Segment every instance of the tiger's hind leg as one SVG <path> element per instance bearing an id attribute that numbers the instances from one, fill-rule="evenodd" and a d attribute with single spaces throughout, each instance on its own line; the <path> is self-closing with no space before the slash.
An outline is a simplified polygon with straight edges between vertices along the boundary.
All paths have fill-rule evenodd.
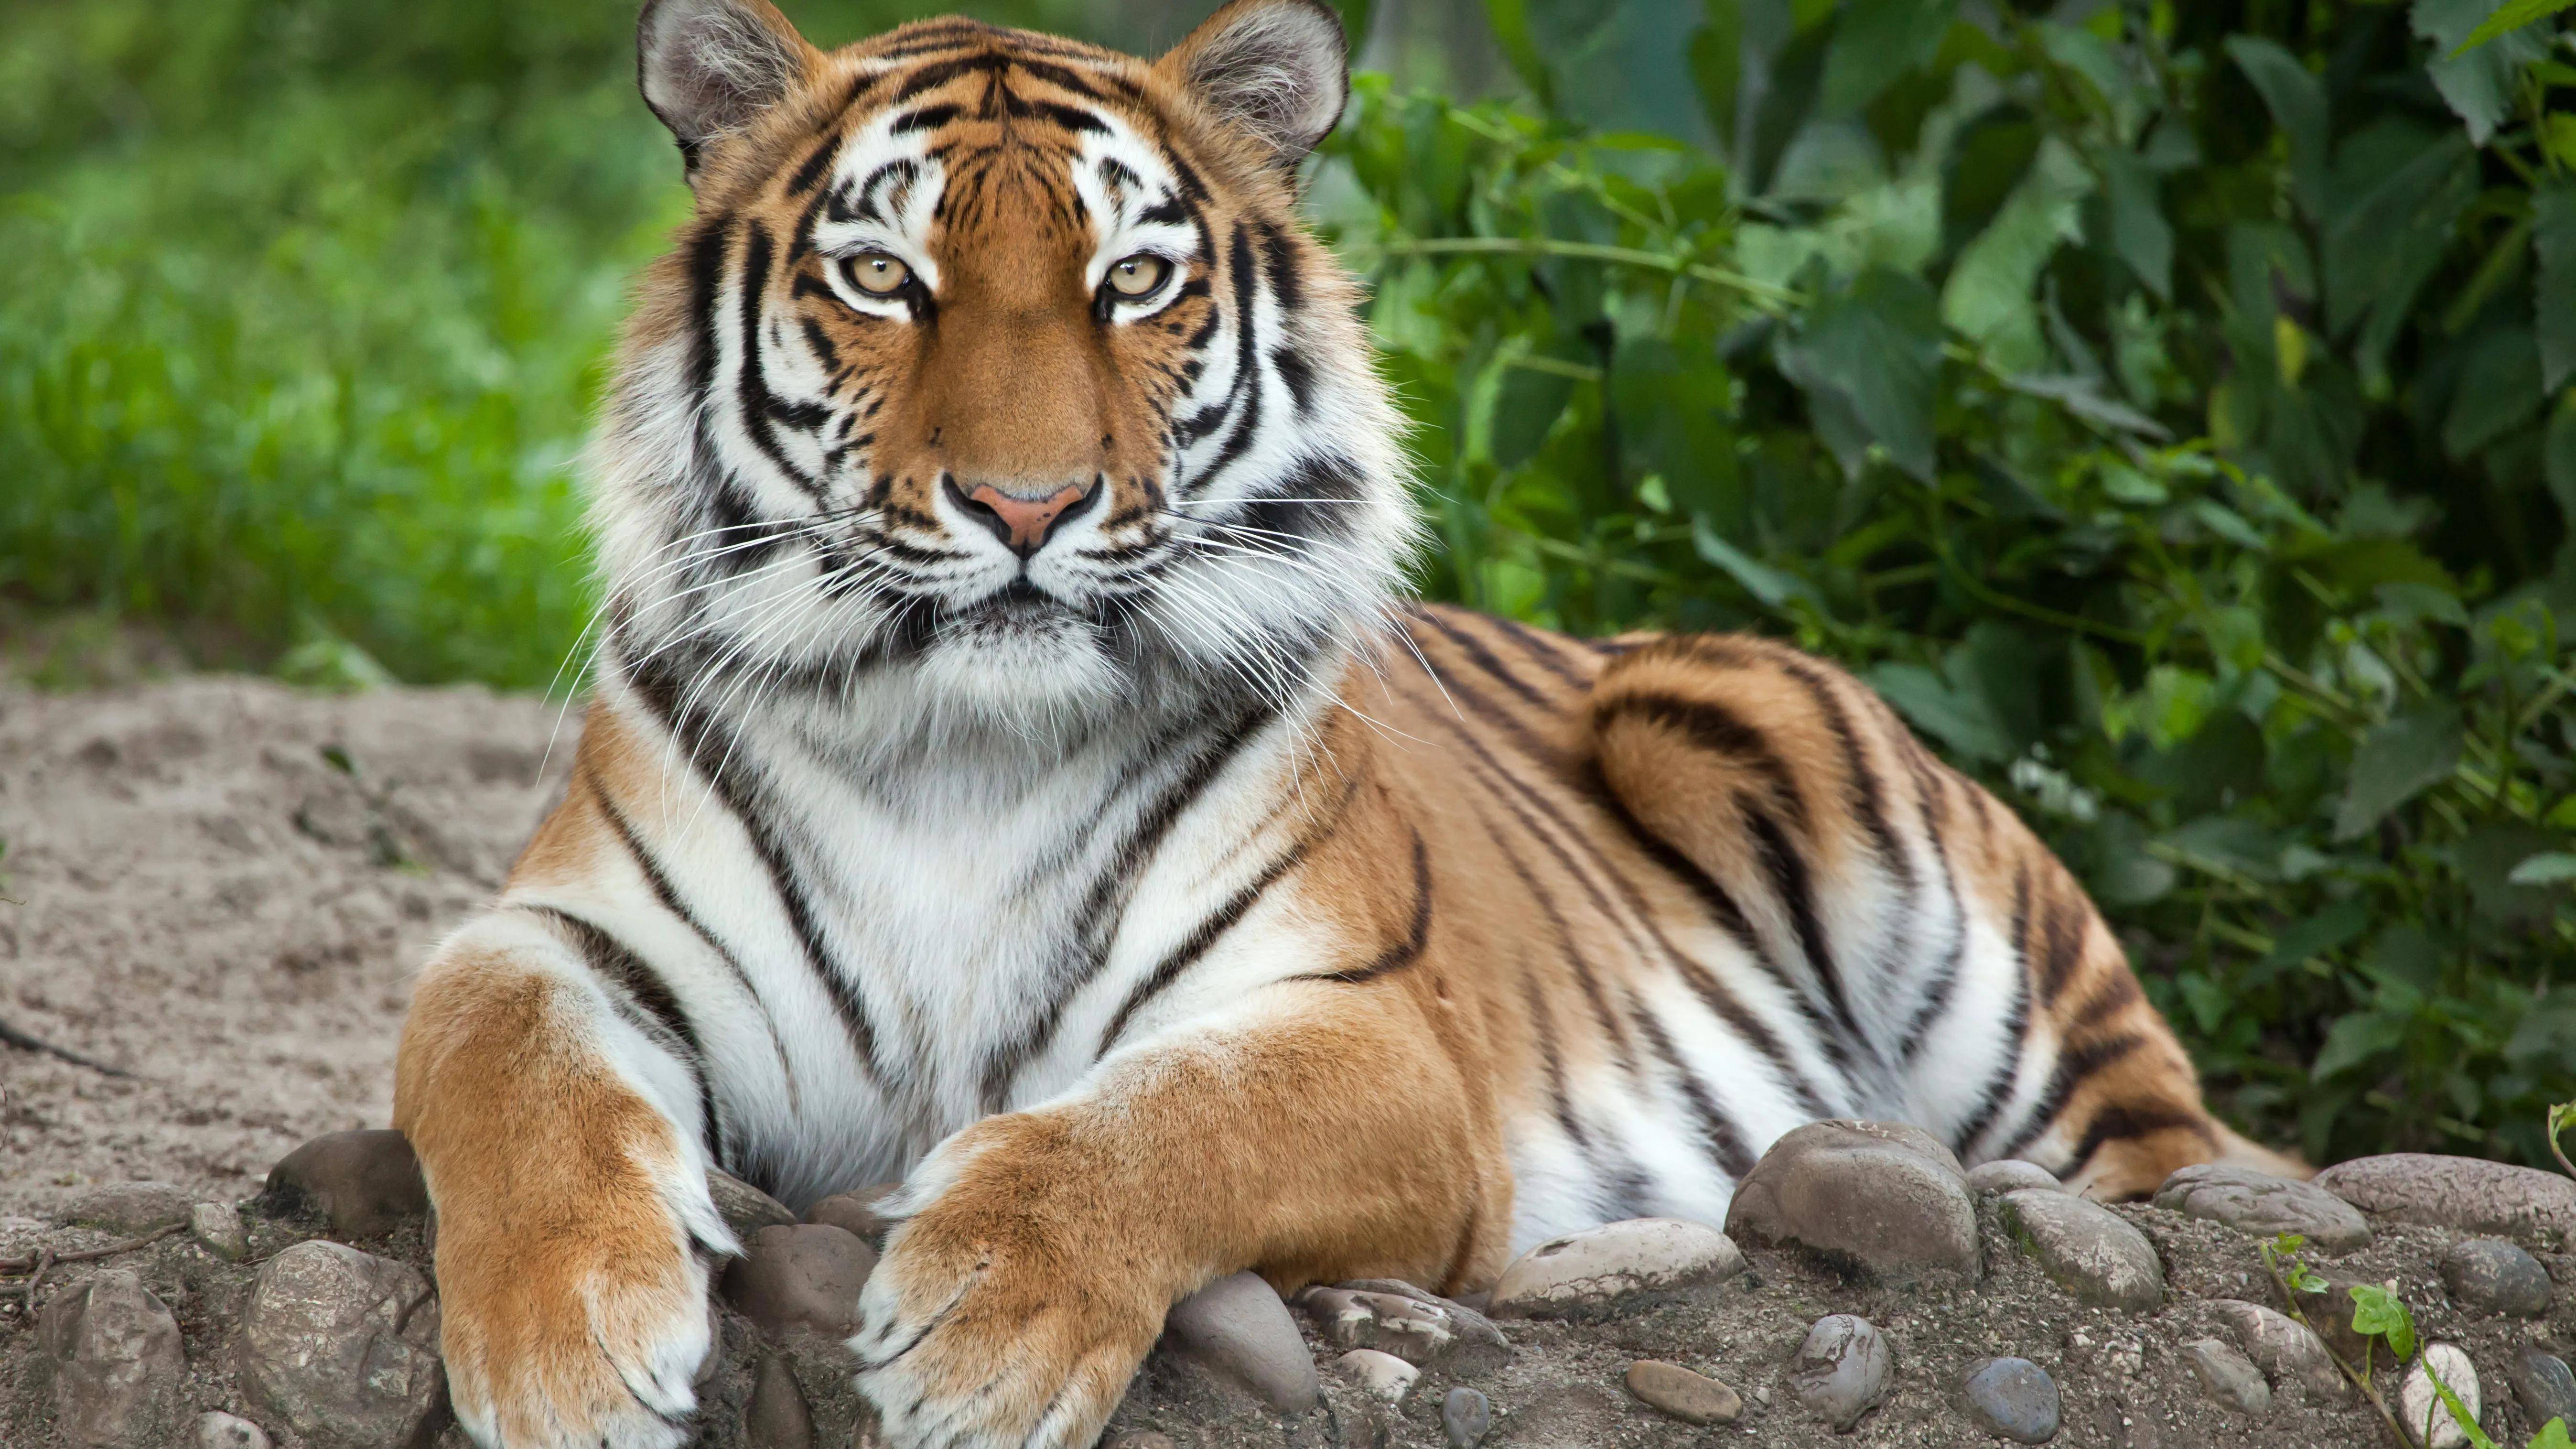
<path id="1" fill-rule="evenodd" d="M 1869 1113 L 1918 1123 L 1970 1161 L 2027 1158 L 2098 1198 L 2150 1194 L 2177 1167 L 2220 1159 L 2303 1177 L 2309 1169 L 2240 1138 L 2206 1112 L 2190 1058 L 2139 987 L 2120 945 L 2071 874 L 1999 801 L 1931 756 L 1880 698 L 1839 669 L 1785 647 L 1743 636 L 1677 636 L 1624 653 L 1595 682 L 1589 709 L 1593 742 L 1608 795 L 1693 883 L 1728 935 L 1796 995 Z"/>

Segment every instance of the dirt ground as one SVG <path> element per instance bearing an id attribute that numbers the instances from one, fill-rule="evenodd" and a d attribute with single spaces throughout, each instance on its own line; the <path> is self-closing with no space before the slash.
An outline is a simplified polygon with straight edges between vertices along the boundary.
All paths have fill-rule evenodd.
<path id="1" fill-rule="evenodd" d="M 89 1183 L 156 1178 L 223 1201 L 252 1193 L 276 1157 L 321 1131 L 387 1123 L 393 1050 L 412 972 L 436 937 L 489 892 L 558 789 L 578 721 L 571 718 L 541 779 L 555 707 L 470 689 L 323 696 L 248 677 L 204 676 L 81 694 L 46 694 L 0 683 L 0 876 L 0 1023 L 133 1074 L 120 1079 L 46 1055 L 0 1047 L 0 1215 L 39 1215 Z"/>

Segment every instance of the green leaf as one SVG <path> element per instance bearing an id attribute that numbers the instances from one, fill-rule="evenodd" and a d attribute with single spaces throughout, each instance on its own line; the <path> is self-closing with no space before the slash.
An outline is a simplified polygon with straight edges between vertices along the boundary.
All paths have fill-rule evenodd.
<path id="1" fill-rule="evenodd" d="M 2294 966 L 2346 944 L 2360 936 L 2370 922 L 2369 902 L 2357 897 L 2336 903 L 2318 914 L 2287 927 L 2275 937 L 2273 949 L 2264 960 L 2264 964 L 2277 967 Z"/>
<path id="2" fill-rule="evenodd" d="M 2533 194 L 2534 219 L 2533 242 L 2537 273 L 2534 316 L 2541 355 L 2543 387 L 2554 392 L 2576 373 L 2576 182 L 2558 178 Z"/>
<path id="3" fill-rule="evenodd" d="M 1941 315 L 1952 327 L 1981 344 L 1994 365 L 2010 373 L 2039 371 L 2048 355 L 2040 336 L 2035 296 L 2039 275 L 2062 243 L 2080 238 L 2079 204 L 2094 188 L 2094 178 L 2073 151 L 2052 135 L 2041 143 L 2029 169 L 1987 227 L 1960 254 L 1942 291 Z"/>
<path id="4" fill-rule="evenodd" d="M 2157 176 L 2142 157 L 2120 150 L 2102 158 L 2112 244 L 2121 261 L 2160 299 L 2170 298 L 2174 232 L 2161 207 Z"/>
<path id="5" fill-rule="evenodd" d="M 2540 356 L 2530 332 L 2519 326 L 2492 328 L 2471 344 L 2455 398 L 2444 425 L 2442 439 L 2445 452 L 2456 461 L 2468 459 L 2533 419 L 2545 403 Z"/>
<path id="6" fill-rule="evenodd" d="M 2557 14 L 2576 5 L 2576 0 L 2511 0 L 2483 21 L 2450 55 L 2456 57 L 2503 34 Z"/>
<path id="7" fill-rule="evenodd" d="M 2552 1417 L 2529 1444 L 2528 1449 L 2576 1449 L 2576 1440 L 2571 1440 L 2566 1421 L 2559 1417 Z"/>
<path id="8" fill-rule="evenodd" d="M 2335 819 L 2334 836 L 2339 840 L 2355 838 L 2376 826 L 2381 819 L 2421 791 L 2451 776 L 2463 749 L 2463 724 L 2457 705 L 2436 702 L 2380 724 L 2362 742 L 2354 756 L 2349 785 Z"/>
<path id="9" fill-rule="evenodd" d="M 2329 136 L 2329 108 L 2323 85 L 2287 50 L 2272 40 L 2239 34 L 2226 40 L 2225 49 L 2256 89 L 2289 142 L 2294 189 L 2303 209 L 2312 217 L 2321 214 L 2325 197 Z"/>
<path id="10" fill-rule="evenodd" d="M 2363 146 L 2359 137 L 2344 146 L 2355 155 L 2350 169 L 2338 167 L 2338 181 L 2352 180 L 2350 192 L 2339 183 L 2335 192 L 2352 198 L 2333 212 L 2324 230 L 2322 257 L 2328 327 L 2340 337 L 2368 318 L 2359 346 L 2366 374 L 2392 344 L 2418 293 L 2450 247 L 2454 225 L 2478 194 L 2475 148 L 2458 132 L 2447 132 L 2397 161 L 2394 144 Z M 2394 129 L 2379 138 L 2386 144 L 2400 141 Z"/>
<path id="11" fill-rule="evenodd" d="M 1855 0 L 1843 7 L 1825 57 L 1816 113 L 1827 118 L 1856 116 L 1902 74 L 1928 61 L 1956 16 L 1960 0 Z"/>
<path id="12" fill-rule="evenodd" d="M 1725 540 L 1702 518 L 1695 518 L 1692 525 L 1693 542 L 1701 557 L 1720 568 L 1768 608 L 1780 609 L 1793 599 L 1813 600 L 1813 588 L 1795 575 L 1757 561 Z"/>
<path id="13" fill-rule="evenodd" d="M 1870 671 L 1868 681 L 1915 725 L 1972 759 L 1999 764 L 2012 758 L 2017 751 L 2009 730 L 1981 690 L 1965 688 L 1920 665 L 1885 663 Z"/>
<path id="14" fill-rule="evenodd" d="M 2347 1291 L 2354 1304 L 2351 1325 L 2356 1333 L 2385 1339 L 2401 1365 L 2414 1357 L 2416 1345 L 2416 1328 L 2410 1312 L 2398 1296 L 2380 1284 L 2355 1284 Z"/>
<path id="15" fill-rule="evenodd" d="M 2576 882 L 2576 853 L 2560 852 L 2543 852 L 2529 857 L 2518 864 L 2507 876 L 2508 883 L 2519 886 L 2543 886 Z"/>
<path id="16" fill-rule="evenodd" d="M 1806 392 L 1815 408 L 1818 428 L 1848 477 L 1860 476 L 1867 443 L 1876 442 L 1901 469 L 1928 483 L 1934 476 L 1933 400 L 1938 379 L 1941 333 L 1933 295 L 1917 278 L 1885 268 L 1873 268 L 1854 280 L 1852 287 L 1820 304 L 1800 333 L 1779 343 L 1776 357 L 1782 373 Z"/>
<path id="17" fill-rule="evenodd" d="M 2408 15 L 2414 34 L 2434 42 L 2437 56 L 2425 69 L 2447 105 L 2462 120 L 2473 143 L 2483 148 L 2511 109 L 2518 69 L 2543 55 L 2546 43 L 2535 33 L 2518 27 L 2501 27 L 2487 41 L 2471 41 L 2492 22 L 2497 0 L 2415 0 Z"/>

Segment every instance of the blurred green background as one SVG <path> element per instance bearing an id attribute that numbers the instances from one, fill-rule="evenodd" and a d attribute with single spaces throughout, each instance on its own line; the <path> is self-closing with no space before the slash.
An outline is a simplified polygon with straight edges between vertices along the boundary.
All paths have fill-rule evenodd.
<path id="1" fill-rule="evenodd" d="M 1757 628 L 1844 659 L 2037 825 L 2087 878 L 2237 1122 L 2321 1158 L 2410 1147 L 2545 1161 L 2542 1107 L 2576 1094 L 2576 57 L 2559 0 L 1988 5 L 1922 0 L 1379 0 L 1345 0 L 1367 74 L 1309 181 L 1315 218 L 1362 274 L 1444 545 L 1421 566 L 1424 591 L 1586 633 L 1636 625 Z M 321 686 L 468 680 L 534 690 L 555 677 L 589 609 L 572 466 L 627 284 L 686 207 L 672 151 L 633 94 L 628 1 L 19 0 L 0 34 L 0 635 L 21 673 L 64 687 L 91 680 L 85 644 L 147 626 L 183 665 L 261 668 Z M 1165 0 L 1007 0 L 974 13 L 1152 51 L 1211 8 Z M 885 0 L 789 0 L 791 17 L 825 45 L 919 14 Z"/>

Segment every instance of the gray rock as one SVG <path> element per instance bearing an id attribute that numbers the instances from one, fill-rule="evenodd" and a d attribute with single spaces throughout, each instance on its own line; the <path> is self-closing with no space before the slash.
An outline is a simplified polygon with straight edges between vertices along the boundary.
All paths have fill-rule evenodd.
<path id="1" fill-rule="evenodd" d="M 381 1235 L 429 1212 L 429 1200 L 416 1157 L 405 1136 L 394 1130 L 352 1130 L 326 1134 L 304 1143 L 278 1162 L 268 1176 L 258 1207 L 269 1216 L 325 1216 L 334 1231 L 353 1238 Z"/>
<path id="2" fill-rule="evenodd" d="M 1486 1395 L 1472 1387 L 1460 1386 L 1451 1389 L 1443 1400 L 1441 1418 L 1445 1436 L 1450 1449 L 1477 1449 L 1492 1427 L 1492 1406 Z"/>
<path id="3" fill-rule="evenodd" d="M 2268 1384 L 2251 1360 L 2232 1346 L 2218 1339 L 2205 1339 L 2184 1346 L 2186 1360 L 2212 1399 L 2227 1409 L 2249 1415 L 2261 1415 L 2270 1410 L 2272 1395 Z"/>
<path id="4" fill-rule="evenodd" d="M 1853 1315 L 1835 1314 L 1816 1321 L 1787 1367 L 1788 1386 L 1801 1405 L 1811 1414 L 1839 1431 L 1847 1431 L 1886 1396 L 1893 1370 L 1893 1355 L 1882 1333 L 1871 1322 Z"/>
<path id="5" fill-rule="evenodd" d="M 2303 1234 L 2312 1248 L 2338 1254 L 2367 1247 L 2373 1239 L 2368 1221 L 2352 1205 L 2313 1185 L 2224 1164 L 2200 1164 L 2182 1168 L 2169 1176 L 2154 1198 L 2155 1205 L 2266 1237 L 2285 1232 Z"/>
<path id="6" fill-rule="evenodd" d="M 247 1231 L 238 1211 L 230 1206 L 217 1203 L 197 1203 L 191 1208 L 189 1220 L 191 1237 L 209 1252 L 227 1262 L 239 1262 L 249 1251 Z"/>
<path id="7" fill-rule="evenodd" d="M 1411 1389 L 1419 1376 L 1419 1369 L 1394 1356 L 1377 1350 L 1359 1349 L 1341 1355 L 1335 1362 L 1336 1372 L 1354 1383 L 1371 1396 L 1389 1404 L 1399 1403 Z"/>
<path id="8" fill-rule="evenodd" d="M 2000 1159 L 1977 1165 L 1966 1172 L 1966 1182 L 1972 1193 L 1997 1194 L 2028 1188 L 2064 1191 L 2063 1185 L 2055 1175 L 2036 1164 L 2014 1159 Z"/>
<path id="9" fill-rule="evenodd" d="M 2476 1368 L 2464 1349 L 2449 1343 L 2433 1343 L 2425 1347 L 2399 1389 L 2399 1420 L 2430 1449 L 2461 1449 L 2470 1442 L 2466 1431 L 2438 1397 L 2430 1376 L 2437 1373 L 2473 1421 L 2483 1414 L 2482 1392 Z"/>
<path id="10" fill-rule="evenodd" d="M 189 1222 L 193 1199 L 186 1190 L 167 1183 L 140 1181 L 99 1186 L 76 1197 L 59 1217 L 66 1224 L 93 1227 L 128 1237 L 142 1235 L 161 1227 Z"/>
<path id="11" fill-rule="evenodd" d="M 1504 1268 L 1487 1310 L 1496 1319 L 1535 1317 L 1595 1320 L 1634 1311 L 1674 1298 L 1708 1296 L 1745 1267 L 1744 1256 L 1730 1237 L 1706 1225 L 1675 1219 L 1646 1218 L 1611 1223 L 1538 1245 Z"/>
<path id="12" fill-rule="evenodd" d="M 194 1423 L 189 1440 L 190 1449 L 271 1449 L 271 1437 L 257 1425 L 228 1413 L 216 1411 L 203 1414 Z"/>
<path id="13" fill-rule="evenodd" d="M 1972 1280 L 1981 1274 L 1975 1207 L 1955 1154 L 1914 1126 L 1831 1120 L 1806 1124 L 1779 1138 L 1738 1185 L 1727 1214 L 1727 1233 L 1745 1244 L 1797 1245 L 1839 1263 L 1856 1264 L 1877 1277 L 1902 1281 L 1927 1272 L 1956 1273 Z"/>
<path id="14" fill-rule="evenodd" d="M 2475 1158 L 2408 1153 L 2353 1159 L 2320 1172 L 2314 1184 L 2351 1204 L 2373 1219 L 2524 1238 L 2565 1238 L 2576 1233 L 2576 1181 L 2555 1173 Z"/>
<path id="15" fill-rule="evenodd" d="M 1406 1285 L 1404 1294 L 1366 1290 L 1356 1283 L 1334 1288 L 1310 1288 L 1299 1295 L 1298 1303 L 1330 1343 L 1345 1349 L 1368 1347 L 1392 1353 L 1419 1367 L 1442 1367 L 1461 1372 L 1489 1372 L 1509 1359 L 1509 1343 L 1484 1315 Z"/>
<path id="16" fill-rule="evenodd" d="M 1174 1306 L 1167 1317 L 1160 1349 L 1195 1362 L 1247 1390 L 1277 1412 L 1297 1414 L 1315 1406 L 1321 1391 L 1314 1361 L 1284 1302 L 1270 1284 L 1257 1274 L 1246 1272 L 1219 1279 Z"/>
<path id="17" fill-rule="evenodd" d="M 285 1248 L 263 1264 L 242 1311 L 241 1381 L 252 1402 L 302 1437 L 312 1449 L 402 1449 L 426 1444 L 445 1390 L 438 1352 L 440 1310 L 426 1280 L 410 1267 L 336 1243 L 314 1239 Z"/>
<path id="18" fill-rule="evenodd" d="M 2548 1272 L 2533 1256 L 2515 1244 L 2493 1238 L 2457 1242 L 2445 1253 L 2440 1270 L 2453 1301 L 2485 1312 L 2537 1318 L 2548 1311 L 2552 1285 Z"/>
<path id="19" fill-rule="evenodd" d="M 1744 1405 L 1741 1396 L 1730 1386 L 1682 1366 L 1658 1360 L 1643 1360 L 1632 1363 L 1623 1377 L 1626 1388 L 1638 1400 L 1659 1411 L 1693 1425 L 1729 1425 L 1741 1415 Z"/>
<path id="20" fill-rule="evenodd" d="M 815 1437 L 810 1406 L 790 1366 L 776 1354 L 764 1354 L 759 1364 L 744 1415 L 743 1449 L 812 1449 Z"/>
<path id="21" fill-rule="evenodd" d="M 806 1222 L 838 1226 L 873 1244 L 881 1246 L 883 1238 L 892 1221 L 875 1210 L 878 1204 L 902 1188 L 902 1182 L 887 1182 L 872 1185 L 852 1192 L 834 1195 L 815 1202 L 806 1213 Z"/>
<path id="22" fill-rule="evenodd" d="M 845 1335 L 856 1329 L 859 1295 L 878 1258 L 875 1250 L 846 1230 L 828 1225 L 789 1223 L 761 1227 L 745 1242 L 745 1255 L 729 1263 L 721 1281 L 722 1296 L 761 1329 L 773 1336 L 801 1328 L 829 1335 Z"/>
<path id="23" fill-rule="evenodd" d="M 2211 1304 L 2233 1336 L 2239 1349 L 2259 1368 L 2276 1389 L 2289 1382 L 2301 1385 L 2311 1399 L 2341 1404 L 2349 1397 L 2349 1386 L 2328 1355 L 2324 1343 L 2309 1327 L 2269 1307 L 2239 1300 L 2216 1300 Z"/>
<path id="24" fill-rule="evenodd" d="M 2148 1312 L 2161 1304 L 2164 1284 L 2161 1262 L 2142 1232 L 2101 1205 L 2080 1197 L 2042 1189 L 2020 1189 L 2000 1199 L 2004 1226 L 2052 1279 L 2084 1302 L 2136 1312 Z"/>
<path id="25" fill-rule="evenodd" d="M 1963 1395 L 1970 1417 L 1992 1434 L 2024 1444 L 2045 1443 L 2059 1431 L 2062 1410 L 2059 1391 L 2052 1377 L 2038 1365 L 2026 1359 L 2009 1357 L 1989 1360 L 1970 1371 L 1963 1386 Z"/>
<path id="26" fill-rule="evenodd" d="M 2509 1385 L 2532 1425 L 2545 1425 L 2551 1418 L 2562 1418 L 2576 1431 L 2576 1376 L 2563 1359 L 2532 1346 L 2525 1346 L 2506 1368 Z"/>
<path id="27" fill-rule="evenodd" d="M 753 1185 L 718 1170 L 710 1170 L 707 1175 L 710 1197 L 718 1213 L 742 1244 L 747 1245 L 753 1236 L 765 1227 L 796 1225 L 798 1217 L 783 1204 Z"/>
<path id="28" fill-rule="evenodd" d="M 46 1306 L 38 1322 L 39 1373 L 49 1378 L 48 1398 L 61 1442 L 73 1449 L 157 1449 L 175 1427 L 183 1407 L 185 1364 L 179 1327 L 169 1310 L 132 1270 L 107 1269 L 59 1293 Z"/>

